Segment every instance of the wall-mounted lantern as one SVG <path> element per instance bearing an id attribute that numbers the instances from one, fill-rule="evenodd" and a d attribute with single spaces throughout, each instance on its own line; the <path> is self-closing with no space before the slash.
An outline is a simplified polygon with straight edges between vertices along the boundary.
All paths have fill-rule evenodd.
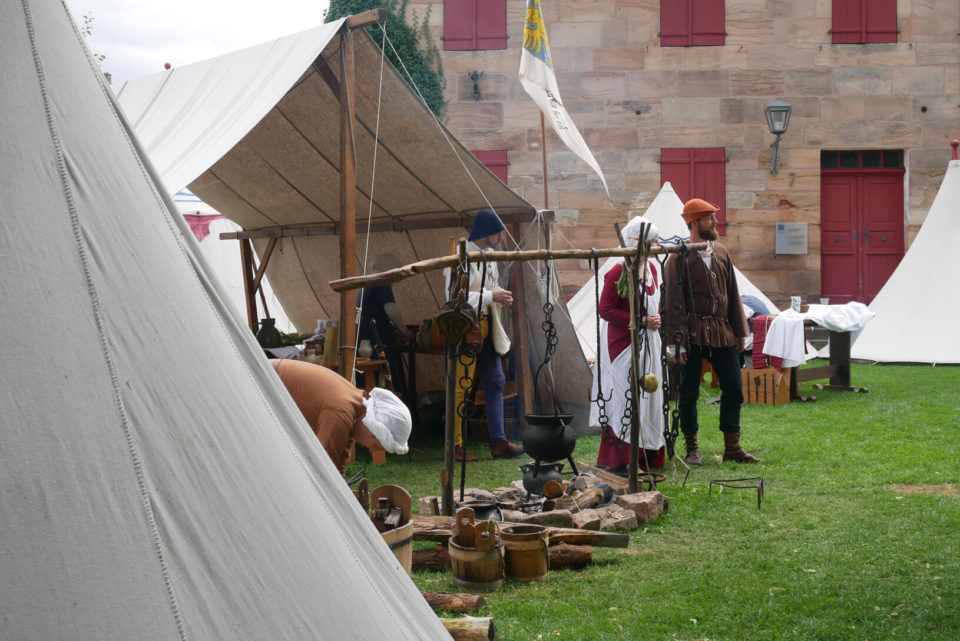
<path id="1" fill-rule="evenodd" d="M 778 100 L 767 106 L 764 111 L 770 133 L 776 135 L 776 140 L 770 145 L 773 152 L 772 169 L 771 174 L 777 176 L 777 164 L 779 144 L 783 136 L 787 131 L 792 110 L 792 106 L 784 102 Z"/>

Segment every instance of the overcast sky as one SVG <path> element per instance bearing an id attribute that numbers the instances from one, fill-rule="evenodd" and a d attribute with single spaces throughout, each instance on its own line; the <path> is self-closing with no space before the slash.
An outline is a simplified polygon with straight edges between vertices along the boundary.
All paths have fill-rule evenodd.
<path id="1" fill-rule="evenodd" d="M 84 15 L 93 16 L 92 34 L 87 40 L 92 52 L 106 56 L 100 65 L 104 71 L 111 73 L 114 84 L 162 70 L 167 62 L 176 67 L 199 61 L 320 25 L 328 0 L 162 0 L 66 0 L 73 18 L 82 28 Z"/>

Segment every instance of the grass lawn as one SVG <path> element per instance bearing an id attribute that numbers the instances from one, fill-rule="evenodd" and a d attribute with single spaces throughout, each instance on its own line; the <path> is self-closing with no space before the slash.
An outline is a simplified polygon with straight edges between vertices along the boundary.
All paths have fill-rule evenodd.
<path id="1" fill-rule="evenodd" d="M 763 460 L 754 466 L 720 462 L 723 439 L 716 427 L 718 407 L 700 405 L 701 447 L 706 465 L 694 469 L 683 488 L 683 468 L 668 461 L 668 481 L 660 489 L 670 500 L 670 510 L 654 523 L 633 533 L 629 549 L 594 549 L 594 564 L 581 571 L 551 571 L 543 584 L 523 585 L 508 581 L 502 589 L 488 593 L 484 616 L 493 616 L 501 640 L 518 640 L 835 640 L 878 641 L 892 639 L 954 641 L 960 639 L 960 436 L 957 415 L 960 367 L 853 365 L 852 381 L 871 390 L 867 394 L 815 391 L 809 383 L 801 385 L 801 394 L 816 394 L 818 401 L 780 406 L 743 406 L 743 446 Z M 371 489 L 384 482 L 403 485 L 416 497 L 438 494 L 443 443 L 414 435 L 412 458 L 392 456 L 386 465 L 372 466 L 362 457 L 346 476 L 366 465 Z M 467 486 L 491 489 L 521 478 L 516 461 L 491 460 L 483 443 L 472 447 L 482 460 L 468 465 Z M 709 480 L 760 475 L 764 479 L 765 495 L 759 511 L 753 489 L 707 493 Z M 459 592 L 448 572 L 414 572 L 413 581 L 423 590 Z M 574 459 L 594 463 L 600 438 L 581 437 Z"/>

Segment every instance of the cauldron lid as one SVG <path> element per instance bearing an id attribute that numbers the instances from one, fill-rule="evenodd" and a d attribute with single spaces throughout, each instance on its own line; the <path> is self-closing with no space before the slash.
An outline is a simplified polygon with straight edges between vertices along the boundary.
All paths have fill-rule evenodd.
<path id="1" fill-rule="evenodd" d="M 569 424 L 573 418 L 573 414 L 524 414 L 524 418 L 528 424 L 534 425 L 557 426 L 559 420 L 559 424 L 565 426 Z"/>

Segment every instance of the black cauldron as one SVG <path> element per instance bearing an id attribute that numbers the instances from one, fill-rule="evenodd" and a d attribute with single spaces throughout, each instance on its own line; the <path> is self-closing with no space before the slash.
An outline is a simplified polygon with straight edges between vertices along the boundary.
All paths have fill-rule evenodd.
<path id="1" fill-rule="evenodd" d="M 523 473 L 523 485 L 529 495 L 534 494 L 541 495 L 543 486 L 547 481 L 554 480 L 561 481 L 564 464 L 560 462 L 549 463 L 541 464 L 538 474 L 534 475 L 535 463 L 527 463 L 518 467 Z"/>
<path id="2" fill-rule="evenodd" d="M 458 508 L 465 507 L 473 509 L 475 521 L 479 522 L 488 520 L 492 517 L 494 521 L 503 521 L 502 513 L 496 501 L 480 499 L 467 499 L 458 505 Z"/>
<path id="3" fill-rule="evenodd" d="M 569 458 L 575 448 L 576 434 L 569 424 L 573 417 L 571 414 L 525 414 L 527 425 L 522 438 L 523 445 L 527 454 L 535 459 L 537 466 L 543 461 L 555 461 Z M 571 459 L 571 463 L 576 474 L 576 469 Z"/>

